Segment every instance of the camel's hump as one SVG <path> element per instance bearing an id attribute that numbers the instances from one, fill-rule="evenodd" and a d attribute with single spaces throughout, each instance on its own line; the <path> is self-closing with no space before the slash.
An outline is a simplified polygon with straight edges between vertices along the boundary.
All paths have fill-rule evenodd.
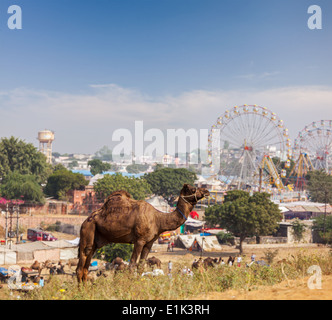
<path id="1" fill-rule="evenodd" d="M 121 191 L 116 191 L 111 194 L 106 200 L 102 208 L 106 210 L 107 211 L 112 207 L 117 207 L 125 205 L 129 205 L 129 203 L 133 200 L 128 192 L 123 190 L 119 190 Z"/>

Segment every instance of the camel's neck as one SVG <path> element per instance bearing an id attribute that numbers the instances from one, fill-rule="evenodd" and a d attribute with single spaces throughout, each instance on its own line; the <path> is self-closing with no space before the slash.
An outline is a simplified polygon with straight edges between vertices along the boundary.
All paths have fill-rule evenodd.
<path id="1" fill-rule="evenodd" d="M 179 198 L 178 203 L 176 208 L 173 212 L 167 213 L 160 213 L 160 232 L 169 231 L 175 230 L 185 222 L 193 208 L 193 205 L 192 205 L 188 203 L 180 197 Z"/>

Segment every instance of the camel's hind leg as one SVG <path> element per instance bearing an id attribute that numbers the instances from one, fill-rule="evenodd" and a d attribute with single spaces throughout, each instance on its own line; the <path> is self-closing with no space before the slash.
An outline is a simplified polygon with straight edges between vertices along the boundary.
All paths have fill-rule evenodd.
<path id="1" fill-rule="evenodd" d="M 78 282 L 84 282 L 87 280 L 88 270 L 92 256 L 96 249 L 95 240 L 95 224 L 93 221 L 85 220 L 82 225 L 80 232 L 79 257 L 78 255 L 79 261 L 76 270 L 76 274 Z"/>

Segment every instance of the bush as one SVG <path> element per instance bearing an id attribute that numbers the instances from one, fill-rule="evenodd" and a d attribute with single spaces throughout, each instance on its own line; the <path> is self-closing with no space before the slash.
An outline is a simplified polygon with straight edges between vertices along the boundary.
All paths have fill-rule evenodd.
<path id="1" fill-rule="evenodd" d="M 230 233 L 224 232 L 222 231 L 217 234 L 218 242 L 222 244 L 234 244 L 234 236 Z"/>
<path id="2" fill-rule="evenodd" d="M 267 263 L 271 265 L 272 264 L 274 259 L 277 255 L 278 253 L 278 249 L 275 250 L 269 249 L 265 251 L 264 252 L 264 257 Z"/>
<path id="3" fill-rule="evenodd" d="M 96 257 L 97 259 L 101 259 L 103 255 L 103 260 L 110 262 L 117 257 L 119 257 L 126 261 L 127 260 L 129 260 L 132 254 L 133 249 L 133 245 L 131 244 L 116 243 L 112 243 L 106 245 L 100 249 L 98 249 L 96 253 Z"/>

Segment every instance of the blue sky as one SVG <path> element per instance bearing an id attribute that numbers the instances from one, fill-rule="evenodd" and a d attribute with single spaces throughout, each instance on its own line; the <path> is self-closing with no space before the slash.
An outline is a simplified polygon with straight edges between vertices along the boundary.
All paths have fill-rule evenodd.
<path id="1" fill-rule="evenodd" d="M 231 0 L 64 0 L 0 0 L 0 111 L 8 120 L 0 129 L 0 136 L 13 135 L 34 143 L 38 130 L 48 128 L 56 131 L 55 151 L 93 153 L 105 145 L 111 145 L 110 137 L 117 127 L 132 128 L 134 120 L 144 120 L 147 127 L 162 128 L 209 128 L 228 105 L 249 103 L 262 105 L 266 104 L 283 119 L 294 136 L 310 121 L 331 118 L 332 66 L 331 60 L 332 42 L 332 3 L 328 0 L 259 1 Z M 21 5 L 23 15 L 23 30 L 9 30 L 6 25 L 8 17 L 7 8 L 13 4 Z M 307 23 L 309 16 L 306 9 L 313 4 L 321 5 L 323 15 L 323 30 L 309 30 Z M 186 112 L 193 109 L 192 118 L 186 116 Z M 243 101 L 244 97 L 256 101 Z M 118 109 L 126 109 L 125 115 Z M 322 108 L 319 114 L 317 104 Z"/>

